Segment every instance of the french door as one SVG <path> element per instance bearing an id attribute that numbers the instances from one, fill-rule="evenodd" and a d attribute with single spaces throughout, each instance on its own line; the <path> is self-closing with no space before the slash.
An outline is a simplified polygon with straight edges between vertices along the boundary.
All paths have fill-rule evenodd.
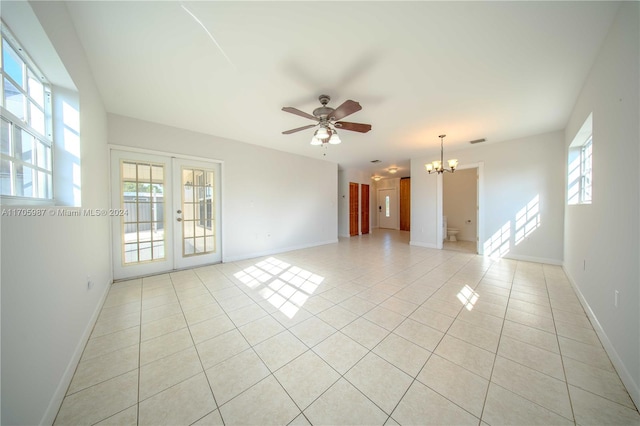
<path id="1" fill-rule="evenodd" d="M 114 280 L 158 273 L 217 262 L 221 262 L 220 229 L 220 164 L 173 158 L 167 156 L 112 150 L 111 155 L 112 193 L 113 259 Z"/>

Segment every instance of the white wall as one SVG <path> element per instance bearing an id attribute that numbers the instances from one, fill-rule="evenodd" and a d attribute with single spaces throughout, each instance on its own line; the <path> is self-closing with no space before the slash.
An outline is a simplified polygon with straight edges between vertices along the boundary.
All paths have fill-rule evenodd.
<path id="1" fill-rule="evenodd" d="M 476 216 L 477 196 L 477 168 L 458 169 L 454 174 L 446 174 L 443 178 L 443 213 L 447 218 L 449 228 L 455 228 L 460 230 L 456 237 L 459 241 L 476 241 L 477 233 L 477 220 Z"/>
<path id="2" fill-rule="evenodd" d="M 223 261 L 229 261 L 335 242 L 337 241 L 337 205 L 338 171 L 335 163 L 295 155 L 235 141 L 126 117 L 108 114 L 109 143 L 161 152 L 176 153 L 223 161 L 222 202 L 222 215 Z"/>
<path id="3" fill-rule="evenodd" d="M 366 184 L 370 185 L 370 208 L 372 204 L 376 202 L 375 197 L 374 186 L 370 177 L 367 173 L 359 170 L 350 169 L 339 171 L 338 176 L 338 224 L 338 232 L 340 237 L 350 238 L 349 221 L 349 182 L 361 184 Z M 370 230 L 373 228 L 373 215 L 370 209 Z M 362 229 L 361 222 L 361 215 L 359 211 L 358 216 L 359 231 Z M 362 188 L 359 185 L 359 200 L 361 197 L 360 192 Z"/>
<path id="4" fill-rule="evenodd" d="M 639 193 L 640 189 L 638 168 L 640 138 L 639 37 L 640 4 L 636 2 L 625 2 L 621 6 L 613 26 L 599 54 L 573 110 L 565 132 L 565 159 L 572 139 L 589 114 L 593 112 L 593 203 L 589 205 L 571 205 L 566 207 L 565 220 L 565 252 L 564 269 L 577 290 L 616 368 L 636 404 L 640 406 L 640 275 L 638 268 L 640 261 Z M 614 290 L 619 290 L 619 307 L 614 306 Z"/>
<path id="5" fill-rule="evenodd" d="M 1 275 L 2 283 L 1 304 L 2 330 L 1 334 L 2 354 L 2 424 L 30 424 L 51 423 L 54 419 L 111 279 L 108 219 L 93 217 L 45 217 L 38 218 L 1 217 Z M 3 1 L 3 18 L 32 55 L 35 62 L 47 75 L 47 60 L 36 53 L 49 41 L 36 39 L 39 33 L 46 33 L 78 91 L 80 110 L 80 145 L 82 169 L 82 208 L 108 208 L 108 180 L 106 115 L 87 63 L 64 4 L 51 2 L 28 3 Z M 39 19 L 42 26 L 39 31 L 23 30 Z M 87 276 L 91 276 L 92 288 L 88 289 Z"/>
<path id="6" fill-rule="evenodd" d="M 445 152 L 445 157 L 458 158 L 461 167 L 483 162 L 483 190 L 479 207 L 483 210 L 484 224 L 479 230 L 485 255 L 497 255 L 509 258 L 560 264 L 563 258 L 564 170 L 564 132 L 555 132 L 501 143 L 489 143 L 454 152 Z M 435 153 L 411 160 L 412 188 L 412 211 L 411 244 L 428 247 L 438 247 L 438 206 L 442 201 L 442 176 L 429 175 L 423 167 Z M 525 223 L 531 225 L 532 221 L 539 219 L 539 225 L 526 234 L 521 222 L 523 212 L 527 219 Z"/>

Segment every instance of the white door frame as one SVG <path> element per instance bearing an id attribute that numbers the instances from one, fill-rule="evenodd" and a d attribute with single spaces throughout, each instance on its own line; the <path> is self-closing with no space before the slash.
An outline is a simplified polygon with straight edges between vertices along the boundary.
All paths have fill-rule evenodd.
<path id="1" fill-rule="evenodd" d="M 225 224 L 225 192 L 224 188 L 225 176 L 225 165 L 224 160 L 182 154 L 174 152 L 154 150 L 115 144 L 107 144 L 107 157 L 109 160 L 109 165 L 108 169 L 109 175 L 109 194 L 110 201 L 114 190 L 119 190 L 119 188 L 113 188 L 112 181 L 113 180 L 111 162 L 111 152 L 115 150 L 136 153 L 196 161 L 208 163 L 218 163 L 220 166 L 220 192 L 219 196 L 221 205 L 220 212 L 220 220 L 221 224 Z M 220 233 L 221 263 L 226 261 L 225 257 L 226 247 L 224 230 L 221 225 Z M 114 233 L 119 232 L 119 229 L 114 229 L 113 220 L 110 220 L 110 232 L 111 236 L 110 241 L 111 246 L 109 250 L 112 264 L 115 260 L 113 256 Z M 173 206 L 173 200 L 169 200 L 169 206 Z M 173 228 L 173 220 L 171 225 Z"/>
<path id="2" fill-rule="evenodd" d="M 477 185 L 477 209 L 476 213 L 477 227 L 477 238 L 476 245 L 478 255 L 484 255 L 483 245 L 484 237 L 484 162 L 479 162 L 475 163 L 471 163 L 458 166 L 456 170 L 477 168 L 478 172 Z M 436 201 L 437 205 L 436 244 L 438 249 L 442 249 L 444 237 L 443 232 L 443 179 L 442 174 L 437 174 L 437 188 Z"/>

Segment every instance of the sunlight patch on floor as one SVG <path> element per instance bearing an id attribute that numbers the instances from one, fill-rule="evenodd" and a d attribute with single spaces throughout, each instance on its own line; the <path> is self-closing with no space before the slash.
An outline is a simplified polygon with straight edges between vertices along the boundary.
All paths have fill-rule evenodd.
<path id="1" fill-rule="evenodd" d="M 293 318 L 306 301 L 315 291 L 325 278 L 302 268 L 290 264 L 273 257 L 269 257 L 234 274 L 234 277 L 251 289 L 256 289 L 261 296 L 289 318 Z"/>

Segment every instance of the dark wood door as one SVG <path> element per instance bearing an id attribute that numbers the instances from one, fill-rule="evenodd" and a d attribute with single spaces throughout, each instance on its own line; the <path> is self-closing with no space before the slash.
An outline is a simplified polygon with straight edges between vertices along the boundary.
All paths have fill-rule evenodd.
<path id="1" fill-rule="evenodd" d="M 361 184 L 361 234 L 369 234 L 370 214 L 370 186 L 367 184 Z"/>
<path id="2" fill-rule="evenodd" d="M 410 231 L 410 192 L 411 183 L 410 178 L 404 178 L 400 180 L 400 230 Z"/>
<path id="3" fill-rule="evenodd" d="M 358 183 L 349 182 L 349 230 L 350 236 L 358 235 L 358 212 L 359 208 Z"/>

